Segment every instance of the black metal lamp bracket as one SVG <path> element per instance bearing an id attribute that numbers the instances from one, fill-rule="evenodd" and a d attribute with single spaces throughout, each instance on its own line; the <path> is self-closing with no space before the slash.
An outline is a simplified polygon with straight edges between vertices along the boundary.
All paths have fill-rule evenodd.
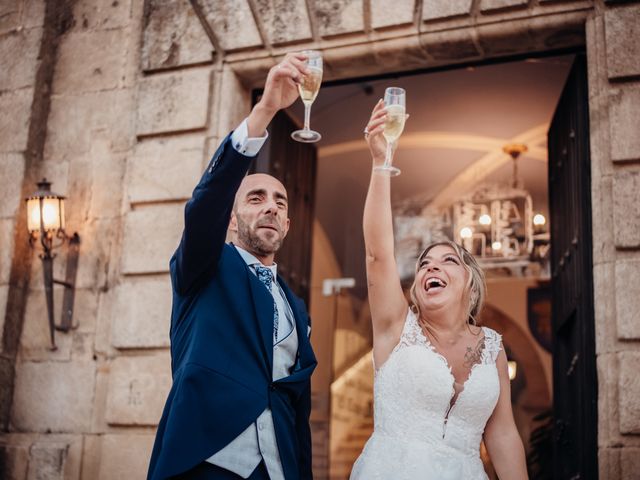
<path id="1" fill-rule="evenodd" d="M 49 250 L 42 257 L 46 299 L 49 323 L 51 346 L 52 350 L 56 350 L 55 339 L 55 330 L 66 332 L 76 328 L 72 322 L 75 296 L 75 284 L 78 266 L 80 238 L 78 234 L 74 233 L 68 240 L 67 263 L 65 277 L 65 281 L 53 279 L 53 256 Z M 53 309 L 53 284 L 63 285 L 64 289 L 61 320 L 59 325 L 55 323 Z"/>

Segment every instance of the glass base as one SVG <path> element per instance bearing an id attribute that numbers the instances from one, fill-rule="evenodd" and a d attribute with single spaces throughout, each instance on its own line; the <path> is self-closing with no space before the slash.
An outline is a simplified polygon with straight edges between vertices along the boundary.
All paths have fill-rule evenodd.
<path id="1" fill-rule="evenodd" d="M 391 165 L 380 165 L 374 167 L 373 170 L 391 177 L 399 175 L 402 171 L 400 169 Z"/>
<path id="2" fill-rule="evenodd" d="M 291 137 L 295 140 L 299 142 L 308 143 L 313 143 L 317 142 L 322 138 L 320 133 L 312 130 L 305 130 L 303 129 L 292 132 Z"/>

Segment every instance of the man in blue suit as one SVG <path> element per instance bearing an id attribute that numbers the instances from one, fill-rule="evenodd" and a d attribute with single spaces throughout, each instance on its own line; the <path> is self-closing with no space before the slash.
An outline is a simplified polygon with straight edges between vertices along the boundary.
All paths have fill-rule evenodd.
<path id="1" fill-rule="evenodd" d="M 240 126 L 223 141 L 185 207 L 185 225 L 180 245 L 170 261 L 173 301 L 170 335 L 173 382 L 159 425 L 148 472 L 148 479 L 225 479 L 280 480 L 311 479 L 310 396 L 310 376 L 317 363 L 309 341 L 310 321 L 303 302 L 293 294 L 278 275 L 274 257 L 289 229 L 287 191 L 276 178 L 262 174 L 245 176 L 251 161 L 266 139 L 266 128 L 277 111 L 292 104 L 298 96 L 296 84 L 307 71 L 302 54 L 289 54 L 268 73 L 263 96 Z M 235 243 L 224 243 L 228 229 L 236 238 Z"/>

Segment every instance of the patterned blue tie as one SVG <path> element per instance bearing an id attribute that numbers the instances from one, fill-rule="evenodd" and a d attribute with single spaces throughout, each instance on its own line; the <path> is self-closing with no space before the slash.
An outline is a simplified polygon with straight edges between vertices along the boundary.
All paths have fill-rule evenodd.
<path id="1" fill-rule="evenodd" d="M 273 274 L 270 268 L 260 265 L 256 265 L 255 268 L 258 279 L 262 282 L 269 291 L 272 292 Z M 279 319 L 279 315 L 277 305 L 274 297 L 274 313 L 273 324 L 274 340 L 277 341 L 278 327 Z"/>

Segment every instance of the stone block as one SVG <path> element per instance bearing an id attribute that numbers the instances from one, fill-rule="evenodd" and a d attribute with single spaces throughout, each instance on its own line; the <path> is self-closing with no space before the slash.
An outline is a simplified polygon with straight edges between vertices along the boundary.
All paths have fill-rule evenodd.
<path id="1" fill-rule="evenodd" d="M 323 37 L 330 37 L 343 34 L 362 32 L 364 29 L 363 6 L 363 0 L 345 0 L 338 2 L 331 0 L 318 0 L 313 3 L 314 12 L 319 34 Z"/>
<path id="2" fill-rule="evenodd" d="M 609 114 L 611 157 L 612 161 L 617 162 L 640 160 L 640 135 L 637 134 L 637 127 L 640 122 L 640 86 L 625 86 L 613 94 L 610 98 L 609 105 Z"/>
<path id="3" fill-rule="evenodd" d="M 91 422 L 91 416 L 94 400 L 95 366 L 94 362 L 19 362 L 16 367 L 15 388 L 11 420 L 12 429 L 35 432 L 87 432 Z"/>
<path id="4" fill-rule="evenodd" d="M 620 424 L 620 433 L 625 434 L 640 434 L 640 377 L 638 374 L 638 365 L 640 365 L 640 353 L 628 351 L 619 353 L 619 375 L 618 380 Z"/>
<path id="5" fill-rule="evenodd" d="M 372 0 L 371 5 L 371 24 L 374 29 L 396 26 L 405 25 L 413 22 L 414 18 L 414 0 L 401 0 L 395 1 L 391 9 L 388 1 L 382 0 Z"/>
<path id="6" fill-rule="evenodd" d="M 168 275 L 157 277 L 126 278 L 116 287 L 115 302 L 112 318 L 114 319 L 111 331 L 112 343 L 115 348 L 142 348 L 165 347 L 169 346 L 169 334 L 172 294 L 170 280 Z"/>
<path id="7" fill-rule="evenodd" d="M 115 219 L 90 220 L 83 224 L 77 230 L 72 223 L 67 223 L 69 232 L 78 232 L 81 240 L 79 261 L 76 282 L 76 289 L 108 289 L 109 279 L 113 274 L 113 270 L 118 266 L 116 254 L 118 247 L 120 219 Z M 57 278 L 64 278 L 66 269 L 66 250 L 61 250 L 54 264 L 54 272 Z M 40 261 L 34 262 L 34 266 L 38 269 L 38 273 L 32 274 L 32 278 L 41 278 Z"/>
<path id="8" fill-rule="evenodd" d="M 22 152 L 27 148 L 28 133 L 31 116 L 31 109 L 34 91 L 33 88 L 24 88 L 24 89 L 0 92 L 0 112 L 12 112 L 11 115 L 4 114 L 0 116 L 0 149 L 4 152 Z"/>
<path id="9" fill-rule="evenodd" d="M 216 115 L 215 124 L 216 136 L 222 139 L 226 137 L 231 130 L 236 128 L 241 121 L 248 115 L 251 109 L 251 99 L 250 90 L 243 87 L 239 80 L 239 75 L 234 71 L 226 67 L 218 77 L 220 80 L 220 91 L 225 93 L 217 95 L 218 99 L 214 114 Z M 262 60 L 259 69 L 266 68 L 263 73 L 262 81 L 263 83 L 269 68 L 274 65 L 272 58 Z M 215 151 L 214 149 L 207 149 L 207 153 L 205 157 L 206 165 Z"/>
<path id="10" fill-rule="evenodd" d="M 459 29 L 451 31 L 426 33 L 420 35 L 420 41 L 426 50 L 435 60 L 445 62 L 459 62 L 465 59 L 480 57 L 480 55 L 473 37 L 469 29 Z"/>
<path id="11" fill-rule="evenodd" d="M 11 90 L 34 86 L 35 82 L 35 77 L 39 62 L 38 58 L 42 29 L 30 29 L 12 33 L 0 38 L 0 55 L 3 65 L 0 71 L 0 84 L 2 90 Z"/>
<path id="12" fill-rule="evenodd" d="M 598 448 L 598 458 L 599 478 L 604 479 L 621 479 L 620 468 L 620 448 Z"/>
<path id="13" fill-rule="evenodd" d="M 478 41 L 485 55 L 494 55 L 512 53 L 525 52 L 536 44 L 536 40 L 527 20 L 515 20 L 508 22 L 501 22 L 484 24 L 477 26 Z"/>
<path id="14" fill-rule="evenodd" d="M 27 480 L 64 480 L 65 466 L 68 454 L 69 444 L 62 443 L 35 443 L 30 449 L 30 456 Z"/>
<path id="15" fill-rule="evenodd" d="M 458 16 L 471 14 L 472 0 L 451 0 L 444 2 L 440 0 L 424 0 L 422 15 L 423 21 L 441 20 Z"/>
<path id="16" fill-rule="evenodd" d="M 58 50 L 58 55 L 52 89 L 54 94 L 74 94 L 114 89 L 118 87 L 120 80 L 124 73 L 125 61 L 127 55 L 126 46 L 126 37 L 120 29 L 113 30 L 71 33 L 64 36 Z"/>
<path id="17" fill-rule="evenodd" d="M 528 4 L 528 0 L 482 0 L 480 6 L 482 13 L 487 12 L 522 6 L 526 6 Z"/>
<path id="18" fill-rule="evenodd" d="M 310 39 L 312 34 L 306 4 L 304 0 L 257 0 L 256 4 L 257 10 L 257 15 L 269 42 L 274 45 L 292 42 L 297 42 Z"/>
<path id="19" fill-rule="evenodd" d="M 20 22 L 22 2 L 8 1 L 0 2 L 0 34 L 3 34 L 16 28 Z"/>
<path id="20" fill-rule="evenodd" d="M 413 36 L 409 37 L 404 37 L 377 42 L 373 45 L 376 58 L 376 65 L 384 65 L 390 69 L 404 70 L 412 68 L 423 68 L 427 64 L 429 60 L 425 50 L 420 41 L 418 36 Z"/>
<path id="21" fill-rule="evenodd" d="M 592 201 L 592 224 L 593 264 L 597 265 L 601 263 L 609 263 L 614 261 L 616 257 L 616 253 L 614 241 L 613 214 L 613 194 L 612 192 L 613 176 L 595 176 L 592 171 L 591 195 Z"/>
<path id="22" fill-rule="evenodd" d="M 640 448 L 631 448 L 627 447 L 620 450 L 620 465 L 621 475 L 619 478 L 622 480 L 637 480 L 640 469 Z M 601 477 L 604 478 L 614 478 L 612 477 Z"/>
<path id="23" fill-rule="evenodd" d="M 595 319 L 596 353 L 599 355 L 605 353 L 614 352 L 618 350 L 616 330 L 616 317 L 615 313 L 616 291 L 614 264 L 613 262 L 594 264 L 593 271 L 593 288 L 596 293 L 594 297 L 594 315 Z"/>
<path id="24" fill-rule="evenodd" d="M 598 446 L 608 446 L 615 442 L 619 436 L 619 394 L 618 390 L 619 368 L 618 353 L 608 353 L 604 354 L 598 354 L 596 359 L 598 388 Z"/>
<path id="25" fill-rule="evenodd" d="M 80 2 L 75 2 L 73 9 L 73 15 L 75 20 L 74 31 L 100 30 L 115 29 L 125 27 L 130 24 L 131 20 L 132 3 L 131 0 L 103 1 L 105 0 L 85 0 Z"/>
<path id="26" fill-rule="evenodd" d="M 114 90 L 89 93 L 81 95 L 53 95 L 51 99 L 51 109 L 47 126 L 47 141 L 45 147 L 45 158 L 55 158 L 62 159 L 89 153 L 93 142 L 98 132 L 100 137 L 109 141 L 111 150 L 117 152 L 130 149 L 135 140 L 133 124 L 134 117 L 131 113 L 134 108 L 134 91 L 130 89 L 118 89 Z"/>
<path id="27" fill-rule="evenodd" d="M 20 445 L 14 444 L 13 439 L 9 438 L 0 440 L 0 473 L 5 480 L 21 480 L 26 478 L 29 461 L 29 449 L 28 445 Z"/>
<path id="28" fill-rule="evenodd" d="M 211 73 L 208 69 L 196 69 L 185 71 L 155 75 L 141 80 L 139 84 L 136 131 L 138 135 L 147 135 L 198 129 L 206 127 L 209 98 Z"/>
<path id="29" fill-rule="evenodd" d="M 147 471 L 154 440 L 154 435 L 150 434 L 104 434 L 102 438 L 101 446 L 99 474 L 96 478 L 103 480 L 140 479 L 145 478 Z"/>
<path id="30" fill-rule="evenodd" d="M 637 314 L 640 310 L 640 261 L 633 261 L 619 260 L 615 265 L 615 295 L 618 337 L 625 340 L 640 339 L 640 319 Z"/>
<path id="31" fill-rule="evenodd" d="M 167 351 L 150 356 L 120 357 L 113 360 L 111 364 L 106 412 L 105 419 L 110 425 L 144 425 L 155 426 L 159 422 L 167 395 L 172 384 L 170 355 Z"/>
<path id="32" fill-rule="evenodd" d="M 209 25 L 220 43 L 220 47 L 226 51 L 230 51 L 252 47 L 257 47 L 262 45 L 262 40 L 249 5 L 247 0 L 202 0 L 204 1 L 198 2 Z"/>
<path id="33" fill-rule="evenodd" d="M 613 203 L 614 231 L 615 245 L 619 248 L 634 248 L 640 246 L 640 171 L 617 171 L 613 178 Z"/>
<path id="34" fill-rule="evenodd" d="M 21 23 L 24 28 L 42 27 L 44 23 L 45 3 L 40 0 L 24 0 L 24 7 L 22 12 Z"/>
<path id="35" fill-rule="evenodd" d="M 124 179 L 126 168 L 126 159 L 124 153 L 113 152 L 110 148 L 110 142 L 96 135 L 93 140 L 87 160 L 89 162 L 88 176 L 83 178 L 75 174 L 75 161 L 70 162 L 69 193 L 73 192 L 75 199 L 80 189 L 88 190 L 88 197 L 85 205 L 88 206 L 86 218 L 96 220 L 120 217 L 122 213 L 122 199 L 124 187 Z"/>
<path id="36" fill-rule="evenodd" d="M 24 158 L 22 154 L 10 153 L 0 153 L 0 177 L 3 181 L 3 185 L 0 191 L 0 218 L 13 218 L 16 214 L 20 203 L 24 200 L 21 196 L 23 190 L 21 190 L 24 171 Z M 4 243 L 0 243 L 4 247 Z"/>
<path id="37" fill-rule="evenodd" d="M 5 321 L 9 287 L 8 285 L 0 285 L 0 342 L 4 341 L 3 340 L 4 325 Z"/>
<path id="38" fill-rule="evenodd" d="M 607 74 L 610 79 L 621 78 L 640 75 L 640 5 L 632 5 L 627 7 L 611 9 L 607 9 L 604 14 L 606 47 Z"/>
<path id="39" fill-rule="evenodd" d="M 168 272 L 170 259 L 178 245 L 184 225 L 183 215 L 184 205 L 177 204 L 146 205 L 140 206 L 127 214 L 124 229 L 122 270 L 125 274 L 161 272 Z"/>
<path id="40" fill-rule="evenodd" d="M 215 50 L 194 10 L 187 0 L 150 0 L 147 4 L 147 16 L 144 28 L 142 50 L 142 70 L 156 70 L 201 63 L 211 62 Z"/>
<path id="41" fill-rule="evenodd" d="M 14 246 L 14 235 L 15 223 L 12 218 L 7 218 L 5 219 L 0 219 L 0 285 L 8 284 L 9 282 Z"/>
<path id="42" fill-rule="evenodd" d="M 374 43 L 364 43 L 357 45 L 353 45 L 342 47 L 334 48 L 324 54 L 324 75 L 323 80 L 353 76 L 367 72 L 371 72 L 372 69 L 379 71 L 379 66 L 376 65 L 376 60 L 375 53 L 373 49 Z"/>
<path id="43" fill-rule="evenodd" d="M 68 199 L 65 206 L 67 233 L 78 231 L 82 237 L 84 230 L 91 230 L 91 223 L 122 216 L 122 198 L 124 186 L 124 178 L 126 166 L 125 154 L 111 151 L 109 142 L 98 133 L 93 136 L 90 147 L 90 151 L 85 154 L 71 156 L 65 163 L 68 167 L 65 172 L 66 180 L 54 185 L 54 190 L 62 192 L 68 192 Z M 106 232 L 98 232 L 103 237 Z M 98 239 L 85 239 L 89 241 Z"/>
<path id="44" fill-rule="evenodd" d="M 138 143 L 134 152 L 127 162 L 127 186 L 129 201 L 133 203 L 142 202 L 189 199 L 203 172 L 204 138 L 201 134 L 186 136 L 153 138 Z"/>

